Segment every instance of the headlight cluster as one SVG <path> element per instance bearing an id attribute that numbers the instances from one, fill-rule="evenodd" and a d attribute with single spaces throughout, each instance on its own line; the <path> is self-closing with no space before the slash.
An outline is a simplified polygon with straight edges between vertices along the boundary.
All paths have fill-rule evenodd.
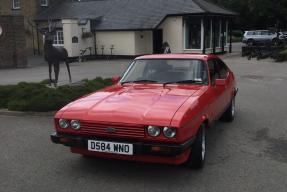
<path id="1" fill-rule="evenodd" d="M 152 137 L 156 137 L 160 135 L 161 131 L 161 127 L 155 126 L 148 126 L 147 130 L 149 135 Z M 171 138 L 175 137 L 177 130 L 176 132 L 176 128 L 167 127 L 163 127 L 162 130 L 163 133 L 165 137 L 170 138 Z"/>
<path id="2" fill-rule="evenodd" d="M 72 129 L 77 130 L 79 130 L 81 127 L 80 121 L 78 120 L 71 120 L 71 121 L 64 119 L 59 119 L 59 125 L 62 129 L 66 129 L 70 126 L 68 125 L 71 125 Z"/>

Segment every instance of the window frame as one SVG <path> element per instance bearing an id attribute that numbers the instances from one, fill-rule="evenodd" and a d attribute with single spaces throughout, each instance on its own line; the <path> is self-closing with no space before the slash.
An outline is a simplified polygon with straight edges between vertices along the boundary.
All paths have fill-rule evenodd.
<path id="1" fill-rule="evenodd" d="M 201 35 L 200 39 L 201 41 L 200 43 L 201 45 L 199 49 L 187 49 L 186 46 L 186 34 L 187 36 L 186 31 L 186 26 L 187 28 L 186 22 L 188 21 L 189 23 L 189 20 L 186 20 L 184 23 L 184 28 L 183 32 L 184 32 L 183 36 L 184 40 L 183 42 L 184 42 L 183 44 L 184 48 L 183 46 L 184 50 L 183 48 L 184 51 L 195 50 L 203 50 L 203 46 L 204 30 L 203 23 L 203 19 L 199 19 L 201 24 L 200 23 L 201 27 Z"/>
<path id="2" fill-rule="evenodd" d="M 56 34 L 52 37 L 55 38 L 56 36 L 56 42 L 58 43 L 54 44 L 55 40 L 54 38 L 53 41 L 53 46 L 64 46 L 64 38 L 63 30 L 56 30 Z M 63 41 L 63 42 L 61 45 L 59 42 L 59 33 L 63 33 L 62 34 L 63 39 L 60 41 Z"/>
<path id="3" fill-rule="evenodd" d="M 48 0 L 40 0 L 41 2 L 41 6 L 45 7 L 48 6 Z M 42 1 L 45 1 L 45 4 L 42 3 Z"/>
<path id="4" fill-rule="evenodd" d="M 216 63 L 217 68 L 220 80 L 221 79 L 226 79 L 228 75 L 228 70 L 224 62 L 223 61 L 218 59 L 214 59 Z M 226 72 L 225 71 L 224 75 L 221 74 L 221 70 L 224 68 Z M 221 69 L 220 67 L 222 64 L 223 68 Z"/>
<path id="5" fill-rule="evenodd" d="M 20 0 L 12 0 L 12 6 L 13 10 L 21 9 L 20 8 Z M 16 7 L 15 4 L 19 5 Z"/>

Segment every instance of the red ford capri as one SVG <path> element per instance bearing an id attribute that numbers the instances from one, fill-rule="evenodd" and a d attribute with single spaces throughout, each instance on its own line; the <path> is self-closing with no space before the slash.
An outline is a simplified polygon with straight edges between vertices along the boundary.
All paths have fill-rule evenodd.
<path id="1" fill-rule="evenodd" d="M 235 97 L 238 91 L 234 74 L 221 59 L 214 55 L 202 54 L 161 54 L 159 55 L 150 55 L 137 57 L 130 65 L 122 77 L 116 76 L 112 78 L 115 84 L 85 96 L 63 107 L 54 117 L 56 132 L 51 134 L 52 142 L 70 147 L 71 152 L 84 155 L 138 161 L 174 164 L 183 164 L 189 167 L 198 169 L 204 167 L 205 157 L 205 132 L 219 119 L 231 122 L 234 118 L 235 112 Z"/>

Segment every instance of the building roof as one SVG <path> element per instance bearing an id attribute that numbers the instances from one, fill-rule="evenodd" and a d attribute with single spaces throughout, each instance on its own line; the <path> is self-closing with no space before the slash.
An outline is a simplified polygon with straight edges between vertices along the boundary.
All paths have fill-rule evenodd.
<path id="1" fill-rule="evenodd" d="M 167 16 L 175 15 L 196 15 L 211 14 L 235 17 L 238 14 L 234 12 L 218 6 L 205 0 L 107 0 L 105 1 L 70 2 L 65 3 L 61 2 L 55 4 L 35 17 L 34 21 L 42 21 L 46 20 L 46 16 L 54 20 L 60 20 L 68 17 L 82 19 L 92 19 L 101 18 L 101 22 L 95 22 L 98 24 L 92 26 L 92 30 L 100 31 L 103 30 L 145 30 L 157 28 L 160 24 Z"/>

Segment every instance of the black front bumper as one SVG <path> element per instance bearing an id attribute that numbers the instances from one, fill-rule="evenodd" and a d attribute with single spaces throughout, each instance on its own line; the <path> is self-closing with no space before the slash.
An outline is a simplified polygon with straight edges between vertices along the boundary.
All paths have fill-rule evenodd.
<path id="1" fill-rule="evenodd" d="M 85 137 L 79 136 L 65 135 L 59 134 L 55 132 L 51 134 L 51 138 L 52 142 L 58 144 L 62 144 L 66 146 L 85 149 L 88 149 L 88 140 L 97 140 L 115 142 L 122 143 L 126 143 L 133 144 L 133 154 L 144 155 L 164 156 L 168 157 L 172 157 L 180 155 L 185 152 L 188 148 L 190 148 L 195 140 L 195 136 L 185 142 L 181 144 L 159 143 L 147 142 L 143 142 L 132 139 L 120 139 L 101 137 Z M 151 148 L 153 146 L 170 148 L 170 151 L 168 152 L 152 151 Z M 64 142 L 60 141 L 61 138 L 66 139 L 66 142 Z"/>

